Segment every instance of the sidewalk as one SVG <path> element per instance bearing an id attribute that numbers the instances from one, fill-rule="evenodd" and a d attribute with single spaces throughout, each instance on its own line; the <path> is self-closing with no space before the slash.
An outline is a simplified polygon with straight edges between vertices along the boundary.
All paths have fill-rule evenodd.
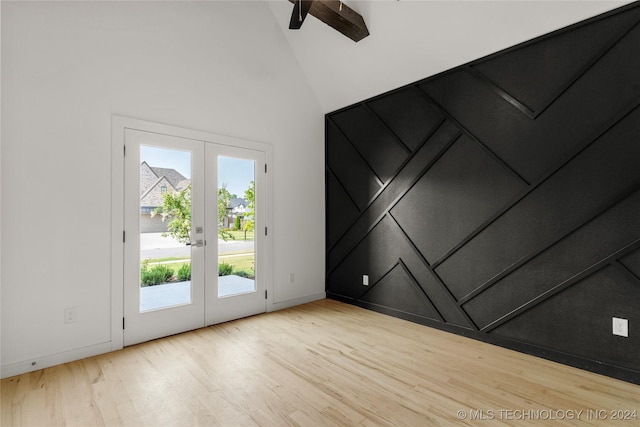
<path id="1" fill-rule="evenodd" d="M 186 304 L 191 303 L 191 281 L 179 282 L 140 288 L 140 311 L 145 311 Z M 218 277 L 218 298 L 222 298 L 255 291 L 255 280 L 232 275 Z"/>

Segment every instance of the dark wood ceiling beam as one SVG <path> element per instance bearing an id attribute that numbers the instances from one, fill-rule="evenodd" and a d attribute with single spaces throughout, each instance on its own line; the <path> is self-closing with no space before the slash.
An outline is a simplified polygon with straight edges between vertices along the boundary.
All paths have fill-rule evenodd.
<path id="1" fill-rule="evenodd" d="M 357 42 L 370 35 L 362 16 L 358 13 L 349 7 L 343 2 L 336 0 L 313 0 L 308 13 L 330 26 L 351 39 Z M 289 0 L 294 5 L 299 0 Z"/>
<path id="2" fill-rule="evenodd" d="M 294 7 L 292 15 L 290 20 L 289 29 L 300 29 L 306 17 L 313 2 L 313 0 L 299 0 L 294 2 Z"/>

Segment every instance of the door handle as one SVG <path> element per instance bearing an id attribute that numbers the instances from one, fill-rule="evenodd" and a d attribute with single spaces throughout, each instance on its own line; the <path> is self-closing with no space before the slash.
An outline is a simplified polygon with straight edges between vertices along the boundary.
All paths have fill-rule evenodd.
<path id="1" fill-rule="evenodd" d="M 197 240 L 194 242 L 187 242 L 186 245 L 188 246 L 199 247 L 203 247 L 205 244 L 203 240 Z"/>

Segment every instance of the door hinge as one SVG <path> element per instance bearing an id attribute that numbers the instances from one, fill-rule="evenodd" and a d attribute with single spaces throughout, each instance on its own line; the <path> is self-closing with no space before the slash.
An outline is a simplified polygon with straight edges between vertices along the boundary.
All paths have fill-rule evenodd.
<path id="1" fill-rule="evenodd" d="M 126 156 L 126 146 L 123 146 L 123 155 Z"/>
<path id="2" fill-rule="evenodd" d="M 267 173 L 267 165 L 265 162 L 265 173 Z"/>
<path id="3" fill-rule="evenodd" d="M 268 235 L 267 228 L 266 226 L 265 228 L 265 236 L 267 236 Z"/>
<path id="4" fill-rule="evenodd" d="M 125 231 L 123 229 L 123 243 L 125 243 L 126 239 L 125 235 Z"/>
<path id="5" fill-rule="evenodd" d="M 122 323 L 122 328 L 124 331 L 125 327 L 125 319 L 123 316 Z"/>
<path id="6" fill-rule="evenodd" d="M 265 290 L 265 299 L 267 299 L 267 290 Z"/>

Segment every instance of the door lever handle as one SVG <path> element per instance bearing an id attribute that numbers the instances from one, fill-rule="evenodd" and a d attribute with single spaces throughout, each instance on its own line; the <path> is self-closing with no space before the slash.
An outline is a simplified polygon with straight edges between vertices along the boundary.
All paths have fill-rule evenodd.
<path id="1" fill-rule="evenodd" d="M 187 242 L 186 245 L 188 246 L 199 247 L 203 247 L 205 244 L 203 240 L 197 240 L 194 242 Z"/>

